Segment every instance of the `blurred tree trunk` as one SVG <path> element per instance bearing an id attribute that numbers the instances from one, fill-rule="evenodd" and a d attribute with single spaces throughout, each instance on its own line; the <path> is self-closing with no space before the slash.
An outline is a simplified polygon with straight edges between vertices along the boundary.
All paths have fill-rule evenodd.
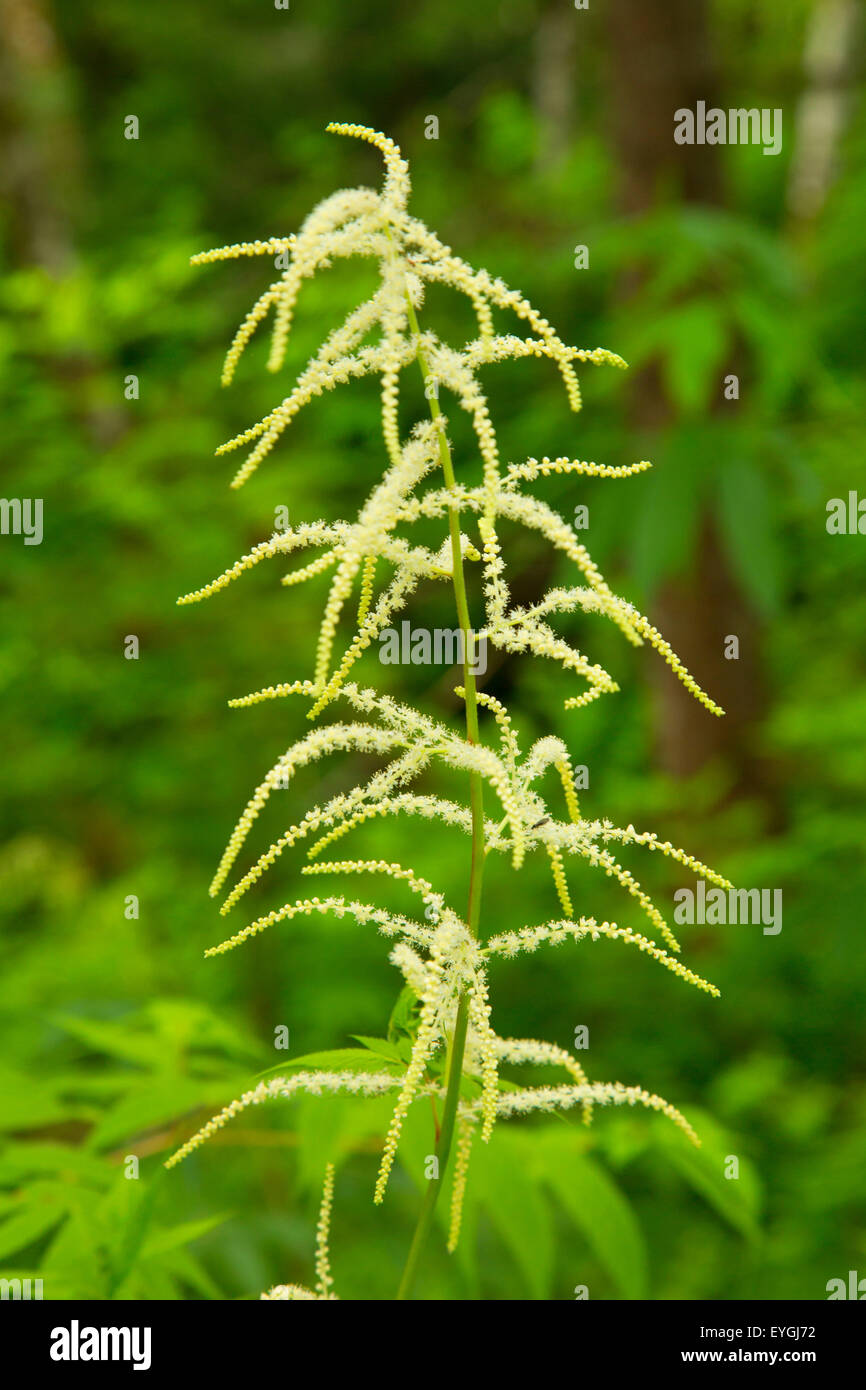
<path id="1" fill-rule="evenodd" d="M 51 0 L 0 0 L 0 188 L 4 197 L 6 250 L 12 266 L 41 267 L 56 281 L 76 272 L 79 257 L 77 243 L 79 221 L 85 197 L 83 145 L 68 58 L 57 35 Z M 44 365 L 67 394 L 69 420 L 83 425 L 94 442 L 102 446 L 116 440 L 129 426 L 129 415 L 122 407 L 119 390 L 117 404 L 107 404 L 97 389 L 99 374 L 113 368 L 95 351 L 74 345 L 46 356 Z"/>
<path id="2" fill-rule="evenodd" d="M 7 235 L 12 261 L 18 264 L 40 264 L 56 274 L 68 269 L 74 259 L 74 210 L 79 194 L 80 148 L 64 58 L 55 33 L 49 7 L 41 0 L 0 0 L 0 144 L 3 154 L 0 164 L 0 186 L 8 212 Z"/>
<path id="3" fill-rule="evenodd" d="M 723 201 L 722 173 L 717 146 L 674 144 L 674 112 L 681 107 L 695 108 L 698 99 L 716 105 L 717 84 L 705 0 L 609 0 L 606 8 L 611 59 L 612 131 L 620 172 L 622 209 L 638 215 L 673 195 L 688 203 L 719 204 Z M 663 663 L 651 663 L 657 698 L 656 741 L 662 766 L 675 775 L 690 775 L 715 758 L 723 758 L 732 776 L 734 789 L 767 795 L 766 770 L 756 762 L 749 748 L 749 734 L 764 705 L 757 655 L 758 624 L 727 566 L 711 515 L 703 518 L 692 575 L 662 586 L 650 615 L 700 683 L 728 711 L 724 720 L 711 716 L 688 694 Z M 651 365 L 633 379 L 632 420 L 639 431 L 662 430 L 676 421 L 676 408 L 667 394 L 657 365 Z M 739 637 L 740 660 L 725 660 L 724 640 L 730 633 Z M 639 277 L 633 275 L 623 290 L 639 294 Z"/>
<path id="4" fill-rule="evenodd" d="M 535 31 L 532 74 L 533 100 L 539 139 L 536 162 L 539 172 L 554 168 L 563 161 L 574 136 L 576 72 L 574 59 L 576 16 L 561 0 L 544 0 Z"/>
<path id="5" fill-rule="evenodd" d="M 802 223 L 812 221 L 821 210 L 836 173 L 838 148 L 851 107 L 855 73 L 854 60 L 862 15 L 858 0 L 818 0 L 808 25 L 804 49 L 803 65 L 808 84 L 798 104 L 795 126 L 795 140 L 788 185 L 788 206 L 793 218 Z"/>

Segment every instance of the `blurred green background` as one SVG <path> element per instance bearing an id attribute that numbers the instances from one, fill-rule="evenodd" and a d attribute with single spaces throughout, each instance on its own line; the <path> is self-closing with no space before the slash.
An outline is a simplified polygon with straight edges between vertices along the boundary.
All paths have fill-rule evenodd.
<path id="1" fill-rule="evenodd" d="M 225 930 L 205 892 L 220 851 L 250 791 L 305 724 L 292 702 L 229 712 L 229 697 L 309 673 L 325 582 L 285 591 L 266 565 L 199 608 L 173 605 L 272 532 L 276 505 L 295 521 L 350 514 L 383 466 L 375 385 L 348 386 L 304 413 L 246 490 L 228 491 L 235 460 L 213 460 L 216 445 L 263 414 L 371 279 L 352 261 L 303 290 L 284 377 L 271 381 L 257 342 L 228 393 L 217 386 L 222 354 L 245 311 L 273 276 L 263 260 L 190 270 L 189 254 L 216 244 L 287 233 L 334 188 L 381 179 L 376 152 L 323 133 L 328 119 L 368 123 L 398 139 L 413 168 L 414 210 L 462 255 L 523 291 L 569 342 L 621 352 L 632 371 L 584 371 L 585 412 L 571 417 L 549 365 L 509 364 L 484 375 L 505 458 L 563 454 L 617 464 L 650 457 L 655 470 L 625 483 L 554 477 L 537 489 L 566 515 L 590 507 L 584 541 L 616 590 L 643 607 L 730 716 L 718 722 L 684 697 L 655 653 L 633 651 L 599 619 L 569 620 L 564 630 L 619 680 L 622 691 L 581 712 L 562 711 L 572 686 L 553 664 L 514 659 L 491 668 L 488 688 L 513 703 L 523 742 L 555 731 L 591 773 L 584 811 L 659 831 L 744 885 L 784 889 L 784 929 L 775 937 L 748 926 L 682 928 L 685 960 L 723 989 L 716 1002 L 615 943 L 582 944 L 500 965 L 492 975 L 495 1026 L 571 1046 L 577 1025 L 590 1028 L 589 1073 L 660 1091 L 699 1125 L 706 1145 L 693 1156 L 666 1127 L 635 1111 L 510 1127 L 473 1171 L 467 1241 L 456 1259 L 434 1242 L 417 1293 L 428 1298 L 606 1298 L 824 1298 L 828 1279 L 866 1270 L 864 642 L 863 536 L 826 533 L 826 502 L 861 486 L 866 302 L 866 144 L 860 7 L 845 0 L 623 0 L 428 4 L 176 0 L 172 6 L 3 0 L 0 98 L 4 496 L 44 498 L 43 544 L 1 537 L 3 716 L 0 1275 L 41 1272 L 47 1297 L 251 1297 L 275 1281 L 311 1282 L 315 1216 L 324 1161 L 338 1158 L 332 1257 L 342 1297 L 392 1298 L 417 1211 L 417 1184 L 400 1168 L 382 1210 L 370 1202 L 385 1109 L 329 1099 L 254 1112 L 168 1176 L 160 1168 L 171 1147 L 275 1060 L 274 1028 L 289 1026 L 293 1055 L 383 1032 L 399 986 L 383 940 L 341 921 L 283 924 L 229 957 L 201 959 Z M 673 110 L 698 101 L 783 110 L 784 148 L 674 145 Z M 371 830 L 368 852 L 415 864 L 459 905 L 466 891 L 466 844 L 402 821 Z M 519 878 L 497 863 L 487 872 L 486 930 L 501 930 L 557 915 L 545 866 L 533 860 Z M 350 759 L 321 766 L 270 806 L 256 833 L 257 852 L 321 796 L 351 785 L 366 767 Z M 588 868 L 569 874 L 576 910 L 641 926 L 621 890 Z M 513 538 L 522 602 L 566 576 L 531 538 Z M 397 671 L 426 710 L 456 715 L 450 673 L 415 667 Z M 303 892 L 299 856 L 284 859 L 232 921 Z M 689 878 L 634 852 L 627 863 L 662 903 Z M 444 291 L 424 312 L 460 343 L 469 321 Z M 451 626 L 447 600 L 437 592 L 415 612 Z M 406 1151 L 428 1151 L 427 1117 L 413 1117 Z M 740 660 L 723 659 L 727 635 L 740 637 Z M 126 1156 L 140 1156 L 140 1181 L 124 1178 Z M 724 1156 L 739 1157 L 740 1179 L 723 1178 Z M 139 660 L 124 659 L 126 635 L 139 637 Z"/>

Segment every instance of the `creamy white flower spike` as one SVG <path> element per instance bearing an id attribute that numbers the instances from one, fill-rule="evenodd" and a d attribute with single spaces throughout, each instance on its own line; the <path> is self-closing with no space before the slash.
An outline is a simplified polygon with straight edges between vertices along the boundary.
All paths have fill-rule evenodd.
<path id="1" fill-rule="evenodd" d="M 326 554 L 285 578 L 294 585 L 337 565 L 318 640 L 315 678 L 323 687 L 321 709 L 330 700 L 349 669 L 411 597 L 421 580 L 450 576 L 423 547 L 394 548 L 393 529 L 454 506 L 481 512 L 478 554 L 483 555 L 488 623 L 483 635 L 507 653 L 527 652 L 555 660 L 587 682 L 588 688 L 565 703 L 575 709 L 618 687 L 604 670 L 581 655 L 541 620 L 542 615 L 567 614 L 579 607 L 609 616 L 632 642 L 650 641 L 697 699 L 715 714 L 722 711 L 700 688 L 645 617 L 612 594 L 569 524 L 541 501 L 519 490 L 519 485 L 562 471 L 625 479 L 651 466 L 647 462 L 615 467 L 561 457 L 510 465 L 502 478 L 496 434 L 476 371 L 486 365 L 529 357 L 550 358 L 560 369 L 571 409 L 581 409 L 575 362 L 626 367 L 622 357 L 603 348 L 583 349 L 567 346 L 527 300 L 484 271 L 474 271 L 406 210 L 410 190 L 407 164 L 392 140 L 363 126 L 333 123 L 328 131 L 360 138 L 380 150 L 387 170 L 383 190 L 345 189 L 328 197 L 311 213 L 296 236 L 228 247 L 193 258 L 198 263 L 281 251 L 292 259 L 280 280 L 270 284 L 244 320 L 227 355 L 223 379 L 230 382 L 245 345 L 273 308 L 275 319 L 269 368 L 279 370 L 302 284 L 343 256 L 369 256 L 379 261 L 380 286 L 331 333 L 287 397 L 264 418 L 218 449 L 218 454 L 257 441 L 232 485 L 246 482 L 300 410 L 311 400 L 338 386 L 372 374 L 381 377 L 382 427 L 390 468 L 355 522 L 307 523 L 258 548 L 216 580 L 179 601 L 188 603 L 211 595 L 261 558 L 299 547 L 328 545 Z M 457 498 L 435 493 L 419 499 L 415 490 L 437 460 L 437 433 L 448 426 L 444 416 L 420 426 L 407 445 L 401 444 L 398 414 L 400 376 L 423 350 L 428 383 L 453 395 L 472 421 L 483 466 L 483 485 Z M 532 610 L 508 609 L 509 593 L 495 528 L 500 517 L 537 530 L 580 567 L 596 600 L 557 588 Z M 416 336 L 413 311 L 422 303 L 424 282 L 445 284 L 467 297 L 476 311 L 481 336 L 459 349 L 443 342 L 429 329 Z M 340 617 L 359 572 L 363 575 L 356 635 L 333 675 L 329 666 Z M 386 557 L 397 571 L 371 615 L 375 557 Z M 512 313 L 527 323 L 536 337 L 494 332 L 493 309 Z M 378 330 L 379 342 L 365 345 L 365 338 Z"/>
<path id="2" fill-rule="evenodd" d="M 308 673 L 230 701 L 236 709 L 299 694 L 315 721 L 338 700 L 352 715 L 318 724 L 295 741 L 260 778 L 230 836 L 209 891 L 227 893 L 219 912 L 228 914 L 271 868 L 302 851 L 301 876 L 340 880 L 369 874 L 390 894 L 413 894 L 415 916 L 335 892 L 290 900 L 241 927 L 204 954 L 223 955 L 269 929 L 314 922 L 321 933 L 335 917 L 382 933 L 414 1003 L 399 1049 L 362 1058 L 361 1069 L 298 1066 L 247 1091 L 192 1135 L 167 1162 L 176 1164 L 253 1105 L 306 1093 L 376 1098 L 395 1093 L 373 1197 L 383 1201 L 410 1108 L 419 1103 L 449 1111 L 456 1139 L 447 1248 L 457 1247 L 475 1137 L 488 1143 L 497 1123 L 516 1116 L 581 1107 L 588 1124 L 597 1105 L 640 1105 L 665 1115 L 697 1143 L 692 1126 L 671 1104 L 637 1086 L 591 1081 L 573 1053 L 545 1041 L 500 1036 L 495 1030 L 487 970 L 543 946 L 604 941 L 628 944 L 686 983 L 714 996 L 719 990 L 678 959 L 679 946 L 660 908 L 610 846 L 657 851 L 701 878 L 728 889 L 728 881 L 666 839 L 588 815 L 579 798 L 571 751 L 561 737 L 538 737 L 525 754 L 509 711 L 493 693 L 476 689 L 470 662 L 455 689 L 466 708 L 466 732 L 357 682 L 356 669 L 382 634 L 428 585 L 447 583 L 466 609 L 464 569 L 474 577 L 480 621 L 472 640 L 489 642 L 501 661 L 523 653 L 557 662 L 575 682 L 564 708 L 575 710 L 619 689 L 612 675 L 573 644 L 574 620 L 606 618 L 635 646 L 650 643 L 708 712 L 721 714 L 646 616 L 612 591 L 570 523 L 533 490 L 558 474 L 624 481 L 650 468 L 648 461 L 610 465 L 564 455 L 504 464 L 480 373 L 505 361 L 540 360 L 559 371 L 570 411 L 582 409 L 577 367 L 627 366 L 613 351 L 571 347 L 521 294 L 461 258 L 409 212 L 409 167 L 394 141 L 361 125 L 334 123 L 327 130 L 359 139 L 379 150 L 386 169 L 382 188 L 343 188 L 318 204 L 295 234 L 220 248 L 193 258 L 195 264 L 278 255 L 285 270 L 263 290 L 242 321 L 225 357 L 222 380 L 229 385 L 254 334 L 274 314 L 268 368 L 279 373 L 305 284 L 343 258 L 363 257 L 376 263 L 375 287 L 327 336 L 281 401 L 217 450 L 219 456 L 250 446 L 231 483 L 238 488 L 250 480 L 307 404 L 344 385 L 378 392 L 381 424 L 367 495 L 356 517 L 303 520 L 263 541 L 215 579 L 177 601 L 188 605 L 215 594 L 265 559 L 288 557 L 296 566 L 280 578 L 290 590 L 329 576 Z M 397 815 L 420 819 L 419 854 L 455 830 L 482 847 L 480 861 L 501 856 L 514 871 L 536 854 L 550 871 L 549 893 L 561 916 L 484 937 L 471 903 L 463 919 L 422 871 L 374 853 L 347 851 L 343 841 Z M 227 885 L 276 791 L 292 788 L 325 758 L 343 754 L 362 762 L 359 780 L 292 814 L 286 829 Z M 532 602 L 515 602 L 505 541 L 516 526 L 532 533 L 563 569 L 556 582 Z M 583 865 L 619 884 L 626 910 L 643 916 L 645 931 L 584 915 L 574 906 Z M 427 285 L 444 286 L 467 299 L 478 327 L 465 344 L 444 342 L 422 318 Z M 327 1245 L 335 1174 L 328 1167 L 318 1227 L 315 1288 L 280 1284 L 261 1296 L 268 1300 L 334 1300 Z M 449 424 L 465 418 L 475 441 L 467 464 L 453 459 Z M 551 1067 L 565 1074 L 562 1084 L 518 1085 L 511 1071 Z M 423 420 L 408 421 L 414 402 L 403 382 L 409 371 L 421 376 L 427 403 Z M 459 1030 L 466 1031 L 461 1063 L 446 1070 Z M 431 542 L 437 519 L 448 523 Z"/>
<path id="3" fill-rule="evenodd" d="M 329 1247 L 329 1236 L 334 1186 L 334 1165 L 330 1162 L 326 1167 L 322 1199 L 316 1233 L 316 1266 L 317 1282 L 315 1291 L 299 1285 L 276 1285 L 261 1295 L 260 1299 L 264 1301 L 333 1301 L 338 1298 L 333 1289 L 334 1283 L 330 1270 Z"/>

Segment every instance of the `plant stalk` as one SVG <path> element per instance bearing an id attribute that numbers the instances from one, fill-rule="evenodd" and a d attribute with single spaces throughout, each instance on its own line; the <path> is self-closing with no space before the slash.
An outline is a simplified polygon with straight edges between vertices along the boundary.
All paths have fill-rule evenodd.
<path id="1" fill-rule="evenodd" d="M 420 1259 L 432 1226 L 436 1205 L 450 1155 L 459 1098 L 468 1025 L 468 999 L 462 994 L 458 1001 L 455 1025 L 448 1052 L 446 1093 L 436 1152 L 438 1176 L 429 1180 L 397 1296 L 398 1301 L 410 1298 Z M 480 743 L 476 680 L 472 670 L 474 642 L 467 597 L 460 539 L 460 519 L 458 509 L 449 506 L 448 512 L 452 557 L 452 577 L 458 621 L 463 637 L 466 736 L 469 743 Z M 480 916 L 484 857 L 483 780 L 479 773 L 470 773 L 470 802 L 472 822 L 472 842 L 467 924 L 471 934 L 477 935 Z M 437 422 L 441 416 L 438 398 L 428 391 L 429 369 L 421 341 L 417 316 L 407 291 L 408 319 L 416 341 L 416 354 L 432 419 Z M 453 488 L 456 481 L 448 442 L 443 428 L 439 433 L 440 460 L 447 487 Z"/>

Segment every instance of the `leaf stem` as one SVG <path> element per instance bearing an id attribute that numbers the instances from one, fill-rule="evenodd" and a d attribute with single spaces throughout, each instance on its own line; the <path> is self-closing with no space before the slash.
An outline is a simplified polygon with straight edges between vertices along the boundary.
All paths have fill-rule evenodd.
<path id="1" fill-rule="evenodd" d="M 436 1205 L 450 1154 L 459 1097 L 468 1024 L 468 999 L 462 994 L 458 1001 L 454 1031 L 450 1041 L 447 1065 L 447 1085 L 441 1125 L 436 1146 L 437 1176 L 429 1180 L 397 1296 L 398 1301 L 410 1298 L 420 1259 L 432 1226 Z M 474 644 L 463 568 L 459 510 L 449 505 L 448 513 L 452 558 L 452 578 L 458 620 L 463 637 L 466 736 L 469 743 L 480 743 L 476 680 L 472 669 Z M 472 821 L 472 842 L 467 924 L 471 933 L 477 935 L 480 916 L 484 854 L 483 781 L 480 773 L 470 773 L 470 801 Z M 442 416 L 435 392 L 429 390 L 430 374 L 416 313 L 407 290 L 408 319 L 416 342 L 416 354 L 432 419 L 437 422 Z M 439 432 L 440 461 L 447 488 L 454 488 L 456 480 L 448 441 L 443 427 Z"/>

